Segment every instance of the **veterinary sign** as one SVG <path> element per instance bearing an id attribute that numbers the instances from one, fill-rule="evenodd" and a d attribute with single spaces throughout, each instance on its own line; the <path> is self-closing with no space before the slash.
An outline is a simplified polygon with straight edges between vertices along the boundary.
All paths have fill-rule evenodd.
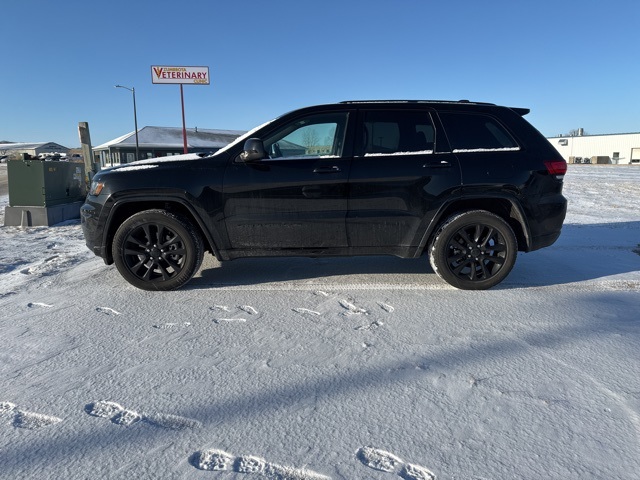
<path id="1" fill-rule="evenodd" d="M 203 66 L 151 66 L 152 84 L 185 84 L 210 85 L 209 71 L 209 67 Z"/>

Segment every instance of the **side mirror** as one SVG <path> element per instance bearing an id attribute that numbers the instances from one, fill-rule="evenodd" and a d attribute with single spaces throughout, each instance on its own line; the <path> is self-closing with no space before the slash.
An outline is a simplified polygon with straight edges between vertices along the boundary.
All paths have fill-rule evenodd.
<path id="1" fill-rule="evenodd" d="M 261 139 L 257 138 L 251 138 L 246 140 L 244 145 L 243 150 L 240 155 L 240 159 L 244 162 L 251 162 L 258 161 L 267 157 L 267 154 L 265 150 L 264 145 Z"/>

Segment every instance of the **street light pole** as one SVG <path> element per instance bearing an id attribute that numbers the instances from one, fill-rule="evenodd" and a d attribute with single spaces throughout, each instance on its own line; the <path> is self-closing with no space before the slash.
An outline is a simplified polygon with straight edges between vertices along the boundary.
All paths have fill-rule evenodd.
<path id="1" fill-rule="evenodd" d="M 130 88 L 125 86 L 119 85 L 115 85 L 115 88 L 123 88 L 132 92 L 133 99 L 134 117 L 135 134 L 136 144 L 136 160 L 140 160 L 139 153 L 138 130 L 137 121 L 136 98 L 135 97 L 135 87 Z"/>

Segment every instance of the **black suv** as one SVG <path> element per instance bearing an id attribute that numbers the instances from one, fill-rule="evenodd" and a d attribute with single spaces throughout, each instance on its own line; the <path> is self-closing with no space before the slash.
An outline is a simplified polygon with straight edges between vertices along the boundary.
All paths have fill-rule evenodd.
<path id="1" fill-rule="evenodd" d="M 221 260 L 261 256 L 311 256 L 388 255 L 416 257 L 428 252 L 432 269 L 449 284 L 462 289 L 487 289 L 504 280 L 514 265 L 518 250 L 528 252 L 550 245 L 559 237 L 568 204 L 562 193 L 566 162 L 546 139 L 522 117 L 530 110 L 463 101 L 357 101 L 309 107 L 293 111 L 254 130 L 209 157 L 150 159 L 104 170 L 94 176 L 91 190 L 80 212 L 87 245 L 108 264 L 114 263 L 124 278 L 137 287 L 149 290 L 169 290 L 181 287 L 199 270 L 205 249 Z"/>

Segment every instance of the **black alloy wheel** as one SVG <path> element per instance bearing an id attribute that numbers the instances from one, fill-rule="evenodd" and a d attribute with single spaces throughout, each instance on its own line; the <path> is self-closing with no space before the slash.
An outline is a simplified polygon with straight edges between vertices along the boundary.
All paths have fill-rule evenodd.
<path id="1" fill-rule="evenodd" d="M 162 210 L 147 210 L 133 215 L 120 226 L 115 235 L 112 248 L 114 261 L 119 272 L 132 285 L 145 290 L 173 290 L 179 288 L 190 280 L 200 267 L 203 259 L 203 246 L 201 237 L 195 232 L 193 226 L 186 219 Z"/>
<path id="2" fill-rule="evenodd" d="M 443 224 L 431 246 L 429 254 L 431 266 L 438 275 L 451 285 L 460 289 L 475 290 L 489 289 L 504 280 L 514 266 L 517 254 L 517 242 L 514 232 L 507 222 L 500 217 L 487 211 L 477 210 L 460 213 L 450 218 Z"/>

